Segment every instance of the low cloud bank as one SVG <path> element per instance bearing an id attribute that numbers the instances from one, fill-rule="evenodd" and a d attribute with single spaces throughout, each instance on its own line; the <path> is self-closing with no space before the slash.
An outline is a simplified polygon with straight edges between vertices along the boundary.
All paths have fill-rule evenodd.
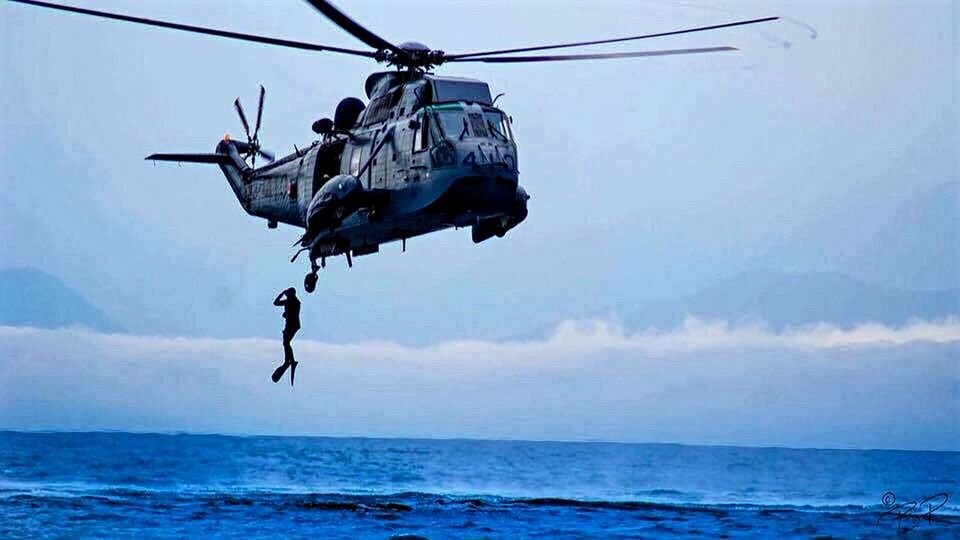
<path id="1" fill-rule="evenodd" d="M 917 321 L 899 328 L 871 324 L 845 329 L 822 325 L 776 333 L 761 326 L 737 326 L 692 320 L 673 330 L 630 333 L 610 321 L 565 322 L 547 339 L 518 342 L 454 341 L 423 347 L 409 347 L 387 342 L 331 344 L 306 340 L 294 341 L 300 365 L 296 388 L 269 382 L 269 374 L 282 357 L 279 340 L 142 337 L 85 331 L 0 327 L 0 429 L 111 429 L 251 433 L 601 440 L 877 448 L 960 449 L 960 319 Z"/>

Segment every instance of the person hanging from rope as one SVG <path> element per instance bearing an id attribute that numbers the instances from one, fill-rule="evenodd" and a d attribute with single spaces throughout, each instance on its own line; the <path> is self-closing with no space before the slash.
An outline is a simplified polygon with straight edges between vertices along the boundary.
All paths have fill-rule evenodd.
<path id="1" fill-rule="evenodd" d="M 301 303 L 297 297 L 295 288 L 291 287 L 280 292 L 274 301 L 274 305 L 283 307 L 283 316 L 285 320 L 283 334 L 284 363 L 275 370 L 271 379 L 276 383 L 281 379 L 288 368 L 290 369 L 292 387 L 294 383 L 295 371 L 298 363 L 295 359 L 291 341 L 301 326 L 300 319 Z"/>

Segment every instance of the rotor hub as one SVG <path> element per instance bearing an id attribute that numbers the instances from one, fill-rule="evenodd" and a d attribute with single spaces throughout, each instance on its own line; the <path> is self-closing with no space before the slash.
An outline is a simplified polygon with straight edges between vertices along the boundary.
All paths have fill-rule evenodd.
<path id="1" fill-rule="evenodd" d="M 422 52 L 428 52 L 431 50 L 429 47 L 422 43 L 414 41 L 408 41 L 402 43 L 398 45 L 399 48 L 409 53 Z"/>
<path id="2" fill-rule="evenodd" d="M 398 51 L 382 50 L 376 52 L 376 59 L 381 62 L 385 62 L 391 65 L 417 70 L 422 69 L 428 69 L 441 64 L 445 61 L 445 55 L 444 51 L 431 49 L 426 45 L 420 42 L 412 41 L 408 41 L 402 43 L 397 46 Z"/>

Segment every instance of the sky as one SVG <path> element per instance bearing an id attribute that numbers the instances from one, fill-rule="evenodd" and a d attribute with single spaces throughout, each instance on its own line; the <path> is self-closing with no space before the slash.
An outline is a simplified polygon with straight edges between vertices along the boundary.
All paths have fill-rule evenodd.
<path id="1" fill-rule="evenodd" d="M 443 66 L 441 74 L 485 79 L 515 122 L 521 182 L 531 195 L 529 219 L 502 238 L 474 246 L 467 231 L 448 231 L 410 240 L 404 254 L 397 243 L 347 269 L 344 260 L 331 261 L 315 294 L 305 298 L 301 338 L 318 348 L 393 343 L 412 359 L 451 343 L 497 344 L 517 329 L 588 318 L 643 299 L 679 295 L 757 264 L 826 270 L 836 258 L 779 257 L 847 239 L 867 237 L 908 201 L 958 179 L 958 5 L 951 2 L 577 2 L 341 2 L 339 7 L 392 42 L 415 40 L 451 52 L 618 36 L 779 14 L 779 22 L 602 49 L 623 50 L 734 45 L 741 52 L 698 56 L 517 66 L 469 64 Z M 278 335 L 282 321 L 269 303 L 280 289 L 301 284 L 306 265 L 288 263 L 298 231 L 285 225 L 274 231 L 244 214 L 216 167 L 144 163 L 150 152 L 208 152 L 224 134 L 241 131 L 231 102 L 238 96 L 252 108 L 259 83 L 268 89 L 261 137 L 264 147 L 282 154 L 312 141 L 310 126 L 346 96 L 363 96 L 363 80 L 378 67 L 361 59 L 262 46 L 4 4 L 0 9 L 0 190 L 0 267 L 34 266 L 58 276 L 149 344 L 136 354 L 146 365 L 171 343 L 217 344 L 215 358 L 228 362 L 238 344 Z M 130 2 L 96 0 L 85 7 L 347 47 L 361 46 L 302 2 Z M 871 360 L 921 381 L 957 411 L 956 344 L 922 339 L 915 343 L 810 349 L 787 346 L 796 369 L 806 370 L 827 358 Z M 759 442 L 742 433 L 640 430 L 641 418 L 615 427 L 612 405 L 599 411 L 611 430 L 543 429 L 543 437 L 710 440 Z M 114 338 L 41 331 L 16 338 L 22 354 L 4 362 L 28 361 L 26 342 L 69 352 L 76 341 L 107 352 Z M 905 439 L 815 435 L 810 430 L 770 437 L 770 441 L 901 446 Z M 909 279 L 913 262 L 905 260 L 903 275 L 876 276 L 863 264 L 842 270 L 899 286 L 937 288 L 955 284 Z M 95 404 L 104 375 L 124 359 L 103 351 L 102 372 L 85 377 Z M 566 374 L 591 379 L 600 395 L 592 352 Z M 501 434 L 539 438 L 536 418 Z M 922 350 L 931 370 L 915 374 L 905 359 Z M 759 362 L 779 350 L 751 344 L 748 356 Z M 639 362 L 614 378 L 645 379 L 644 362 Z M 50 416 L 0 424 L 51 426 L 59 416 Z M 709 360 L 727 382 L 721 359 L 741 358 L 725 349 Z M 960 260 L 960 247 L 927 238 L 941 252 Z M 930 433 L 929 446 L 956 446 L 956 440 Z M 338 425 L 303 425 L 301 430 L 349 432 Z M 359 405 L 367 426 L 376 433 L 372 410 Z M 953 380 L 953 387 L 937 386 L 931 372 Z M 20 405 L 41 399 L 36 394 L 13 396 Z M 176 428 L 147 414 L 149 426 Z M 770 380 L 758 378 L 752 391 L 760 392 Z M 444 402 L 434 393 L 424 411 Z M 495 433 L 479 423 L 470 434 Z M 211 377 L 223 375 L 211 357 Z M 535 386 L 542 395 L 552 387 L 542 381 Z M 436 388 L 415 378 L 425 394 Z M 896 394 L 906 407 L 915 396 Z"/>

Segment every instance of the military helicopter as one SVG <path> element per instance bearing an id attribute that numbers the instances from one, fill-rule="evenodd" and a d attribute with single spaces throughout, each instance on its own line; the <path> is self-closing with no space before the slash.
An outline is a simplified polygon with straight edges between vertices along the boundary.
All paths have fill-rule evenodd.
<path id="1" fill-rule="evenodd" d="M 253 132 L 238 97 L 234 104 L 247 140 L 241 141 L 225 136 L 211 153 L 158 153 L 147 156 L 147 160 L 218 164 L 246 213 L 266 220 L 271 229 L 282 223 L 306 229 L 291 262 L 307 251 L 311 269 L 303 281 L 306 292 L 314 292 L 320 270 L 329 257 L 344 255 L 352 268 L 352 257 L 379 252 L 379 245 L 400 240 L 405 251 L 406 239 L 452 227 L 471 227 L 475 244 L 495 236 L 502 237 L 526 218 L 528 195 L 518 182 L 518 156 L 510 116 L 498 108 L 487 83 L 478 80 L 438 76 L 432 71 L 444 64 L 457 62 L 518 63 L 652 57 L 737 51 L 730 46 L 604 53 L 523 56 L 519 53 L 625 42 L 770 22 L 779 17 L 769 17 L 627 37 L 454 54 L 411 41 L 395 45 L 362 26 L 326 0 L 307 0 L 315 9 L 372 50 L 358 50 L 168 22 L 32 0 L 10 0 L 17 3 L 116 20 L 317 52 L 328 52 L 363 57 L 394 68 L 368 76 L 365 87 L 368 104 L 355 97 L 344 98 L 336 107 L 333 119 L 321 118 L 311 125 L 318 138 L 309 145 L 279 159 L 260 147 L 259 133 L 266 91 L 261 85 Z M 258 155 L 268 164 L 255 166 Z"/>

